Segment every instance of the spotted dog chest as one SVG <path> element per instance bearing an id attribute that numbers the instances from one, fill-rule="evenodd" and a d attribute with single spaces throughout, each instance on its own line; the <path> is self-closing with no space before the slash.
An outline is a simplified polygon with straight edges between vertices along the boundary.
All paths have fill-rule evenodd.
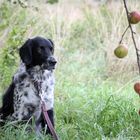
<path id="1" fill-rule="evenodd" d="M 54 80 L 53 71 L 43 70 L 40 67 L 36 66 L 27 72 L 23 70 L 21 73 L 21 71 L 17 72 L 16 76 L 14 77 L 15 81 L 14 97 L 13 102 L 14 100 L 14 112 L 10 117 L 11 120 L 27 120 L 33 115 L 37 112 L 41 110 L 41 102 L 40 93 L 42 97 L 46 104 L 47 110 L 51 109 L 53 108 L 54 100 Z M 38 84 L 39 82 L 39 88 L 37 89 L 35 85 L 36 84 Z M 36 82 L 38 83 L 35 83 Z"/>

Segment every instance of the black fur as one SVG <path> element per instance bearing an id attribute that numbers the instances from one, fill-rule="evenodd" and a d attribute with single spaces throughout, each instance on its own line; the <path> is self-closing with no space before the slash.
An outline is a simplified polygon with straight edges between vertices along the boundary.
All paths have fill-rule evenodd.
<path id="1" fill-rule="evenodd" d="M 4 95 L 2 101 L 3 105 L 1 109 L 0 108 L 1 119 L 4 120 L 5 120 L 6 117 L 14 112 L 13 104 L 13 100 L 14 86 L 15 86 L 13 82 L 12 82 Z"/>
<path id="2" fill-rule="evenodd" d="M 53 70 L 55 67 L 56 61 L 54 57 L 53 58 L 54 50 L 54 46 L 53 42 L 49 39 L 45 39 L 41 37 L 35 37 L 35 38 L 27 40 L 20 49 L 19 52 L 20 57 L 22 61 L 18 71 L 17 72 L 14 76 L 11 84 L 5 93 L 2 99 L 2 106 L 0 109 L 0 116 L 2 120 L 26 120 L 28 121 L 32 115 L 36 113 L 38 115 L 39 114 L 35 112 L 37 111 L 41 111 L 42 110 L 37 110 L 40 105 L 37 100 L 40 100 L 39 94 L 36 88 L 32 86 L 33 84 L 29 79 L 38 81 L 39 80 L 43 80 L 44 84 L 45 93 L 44 99 L 48 98 L 47 94 L 53 98 L 53 95 L 51 95 L 53 92 L 53 85 L 55 84 L 52 84 L 53 79 Z M 42 112 L 39 117 L 37 115 L 36 123 L 36 128 L 38 129 L 40 123 L 42 127 L 45 127 L 46 122 L 43 117 Z M 50 109 L 47 111 L 51 121 L 54 126 L 54 116 L 52 104 L 50 104 Z M 37 102 L 32 102 L 30 97 L 31 93 L 34 97 L 36 101 Z M 44 83 L 48 80 L 48 86 Z M 46 133 L 50 133 L 49 127 Z M 24 108 L 20 107 L 24 105 Z M 27 87 L 28 91 L 25 90 Z M 54 100 L 51 99 L 49 102 Z M 46 101 L 48 104 L 47 100 Z"/>

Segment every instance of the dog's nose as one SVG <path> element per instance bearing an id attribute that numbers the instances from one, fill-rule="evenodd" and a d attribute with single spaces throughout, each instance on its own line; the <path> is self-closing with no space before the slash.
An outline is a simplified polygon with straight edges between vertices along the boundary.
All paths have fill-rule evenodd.
<path id="1" fill-rule="evenodd" d="M 55 58 L 51 56 L 51 58 L 50 56 L 47 60 L 49 64 L 49 65 L 54 66 L 57 62 Z"/>

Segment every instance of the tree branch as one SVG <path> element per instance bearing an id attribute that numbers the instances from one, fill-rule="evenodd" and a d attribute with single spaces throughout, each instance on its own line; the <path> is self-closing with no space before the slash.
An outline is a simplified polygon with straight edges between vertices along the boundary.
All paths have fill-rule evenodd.
<path id="1" fill-rule="evenodd" d="M 129 14 L 126 2 L 126 0 L 123 0 L 124 5 L 126 13 L 129 26 L 128 25 L 129 29 L 130 27 L 131 35 L 136 52 L 137 60 L 137 61 L 139 72 L 140 75 L 140 55 L 137 53 L 140 51 L 137 46 L 136 43 L 134 35 L 136 33 L 134 32 L 130 22 L 129 21 Z"/>

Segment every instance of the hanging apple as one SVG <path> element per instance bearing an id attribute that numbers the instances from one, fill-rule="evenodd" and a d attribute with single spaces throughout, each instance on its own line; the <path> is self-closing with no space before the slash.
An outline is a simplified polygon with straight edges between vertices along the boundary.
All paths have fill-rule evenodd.
<path id="1" fill-rule="evenodd" d="M 140 82 L 137 82 L 134 84 L 134 88 L 135 92 L 139 94 L 140 96 Z"/>
<path id="2" fill-rule="evenodd" d="M 140 12 L 136 11 L 132 11 L 134 12 L 129 13 L 129 22 L 132 24 L 137 24 L 140 20 Z"/>
<path id="3" fill-rule="evenodd" d="M 127 46 L 123 44 L 119 44 L 117 48 L 114 50 L 114 54 L 119 58 L 125 58 L 123 57 L 127 56 L 128 52 L 128 50 Z"/>

